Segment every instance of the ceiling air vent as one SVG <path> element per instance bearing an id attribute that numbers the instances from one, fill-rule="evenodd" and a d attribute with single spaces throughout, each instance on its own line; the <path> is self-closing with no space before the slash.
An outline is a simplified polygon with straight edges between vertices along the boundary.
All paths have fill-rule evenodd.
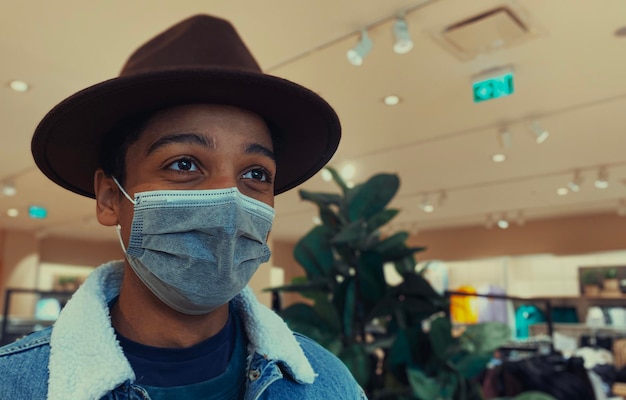
<path id="1" fill-rule="evenodd" d="M 496 50 L 520 44 L 535 36 L 537 32 L 531 26 L 529 22 L 520 11 L 507 6 L 494 9 L 461 21 L 446 27 L 434 36 L 436 40 L 461 60 L 470 60 L 479 54 L 492 52 Z"/>

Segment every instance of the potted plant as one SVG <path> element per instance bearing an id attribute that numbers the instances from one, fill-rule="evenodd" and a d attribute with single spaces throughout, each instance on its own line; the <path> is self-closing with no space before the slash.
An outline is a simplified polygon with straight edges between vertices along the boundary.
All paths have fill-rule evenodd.
<path id="1" fill-rule="evenodd" d="M 333 168 L 328 168 L 341 193 L 317 193 L 300 190 L 300 197 L 317 205 L 322 224 L 314 227 L 295 246 L 294 257 L 303 268 L 307 276 L 298 278 L 288 285 L 266 290 L 298 292 L 309 299 L 311 303 L 296 303 L 280 312 L 291 328 L 312 338 L 337 355 L 348 367 L 372 400 L 379 399 L 483 399 L 478 384 L 473 380 L 484 368 L 496 349 L 511 337 L 508 327 L 498 323 L 469 325 L 460 336 L 453 336 L 448 299 L 437 293 L 424 277 L 425 268 L 417 270 L 414 254 L 423 251 L 424 247 L 409 247 L 405 243 L 410 234 L 403 231 L 383 236 L 380 229 L 396 216 L 400 210 L 387 207 L 397 192 L 400 182 L 396 174 L 377 174 L 364 183 L 350 188 Z M 402 282 L 393 287 L 385 281 L 385 265 L 394 268 L 402 278 Z"/>
<path id="2" fill-rule="evenodd" d="M 581 278 L 581 282 L 583 286 L 583 294 L 586 296 L 598 296 L 600 293 L 600 286 L 599 288 L 600 278 L 598 272 L 592 269 L 588 269 L 583 272 Z"/>
<path id="3" fill-rule="evenodd" d="M 617 295 L 621 294 L 619 283 L 617 277 L 617 268 L 609 268 L 604 271 L 604 278 L 602 284 L 603 289 L 602 292 L 606 294 L 613 295 Z"/>

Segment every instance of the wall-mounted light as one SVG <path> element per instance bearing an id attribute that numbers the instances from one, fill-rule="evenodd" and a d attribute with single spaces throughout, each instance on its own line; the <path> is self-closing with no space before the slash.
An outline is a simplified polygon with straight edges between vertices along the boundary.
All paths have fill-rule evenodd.
<path id="1" fill-rule="evenodd" d="M 541 127 L 538 121 L 533 121 L 530 126 L 531 131 L 532 131 L 535 136 L 535 140 L 537 144 L 541 144 L 547 140 L 549 136 L 549 132 Z"/>
<path id="2" fill-rule="evenodd" d="M 409 52 L 413 47 L 413 42 L 410 33 L 408 29 L 408 25 L 406 21 L 403 17 L 398 17 L 395 22 L 393 28 L 394 37 L 395 41 L 393 47 L 394 52 L 398 54 L 404 54 Z"/>
<path id="3" fill-rule="evenodd" d="M 501 215 L 503 216 L 497 221 L 497 226 L 501 229 L 506 229 L 509 227 L 509 223 L 506 218 L 505 215 Z"/>
<path id="4" fill-rule="evenodd" d="M 359 66 L 362 65 L 363 61 L 366 56 L 371 50 L 373 46 L 371 41 L 365 29 L 362 29 L 360 37 L 359 42 L 351 49 L 347 51 L 347 58 L 350 63 L 355 66 Z"/>
<path id="5" fill-rule="evenodd" d="M 508 128 L 507 129 L 506 127 L 501 129 L 498 133 L 498 142 L 501 148 L 504 149 L 508 149 L 512 147 L 512 135 Z"/>
<path id="6" fill-rule="evenodd" d="M 428 195 L 426 194 L 425 194 L 420 202 L 420 207 L 423 212 L 428 213 L 432 213 L 435 209 L 434 205 L 431 202 Z"/>
<path id="7" fill-rule="evenodd" d="M 567 185 L 568 189 L 573 192 L 579 192 L 583 181 L 581 176 L 580 171 L 575 171 L 572 179 Z"/>
<path id="8" fill-rule="evenodd" d="M 607 168 L 604 166 L 599 168 L 597 177 L 595 181 L 594 182 L 594 186 L 599 189 L 604 189 L 608 188 L 609 184 L 608 179 L 609 179 L 608 172 Z"/>

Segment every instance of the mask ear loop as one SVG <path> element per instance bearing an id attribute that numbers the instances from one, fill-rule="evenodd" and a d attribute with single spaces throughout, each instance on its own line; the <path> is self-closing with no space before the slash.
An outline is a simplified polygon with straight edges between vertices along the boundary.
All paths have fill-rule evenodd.
<path id="1" fill-rule="evenodd" d="M 122 239 L 121 232 L 121 225 L 119 224 L 117 224 L 116 229 L 117 235 L 122 249 L 125 254 L 127 253 L 126 248 Z"/>
<path id="2" fill-rule="evenodd" d="M 129 195 L 124 189 L 115 177 L 112 177 L 113 180 L 117 186 L 128 200 L 134 205 L 136 204 L 136 201 L 132 199 Z"/>
<path id="3" fill-rule="evenodd" d="M 117 186 L 127 199 L 134 205 L 136 204 L 136 201 L 132 199 L 129 195 L 123 188 L 116 178 L 112 177 L 113 180 Z M 121 232 L 121 225 L 117 224 L 116 228 L 117 234 L 121 247 L 123 250 L 126 255 L 127 253 L 126 248 L 122 239 Z"/>

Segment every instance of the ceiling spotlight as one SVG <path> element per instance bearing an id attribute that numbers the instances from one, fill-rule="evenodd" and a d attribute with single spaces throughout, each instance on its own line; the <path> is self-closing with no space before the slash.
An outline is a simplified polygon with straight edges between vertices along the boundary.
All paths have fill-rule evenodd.
<path id="1" fill-rule="evenodd" d="M 359 42 L 352 49 L 348 50 L 347 54 L 347 58 L 350 63 L 355 66 L 359 66 L 362 65 L 364 57 L 371 51 L 372 47 L 372 42 L 367 34 L 366 30 L 362 30 Z"/>
<path id="2" fill-rule="evenodd" d="M 541 127 L 537 121 L 533 121 L 530 127 L 536 138 L 535 139 L 537 144 L 541 144 L 547 140 L 549 136 L 549 132 Z"/>
<path id="3" fill-rule="evenodd" d="M 8 83 L 8 84 L 11 89 L 17 92 L 25 92 L 29 89 L 29 85 L 25 82 L 20 80 L 13 80 Z"/>
<path id="4" fill-rule="evenodd" d="M 439 206 L 443 206 L 447 200 L 448 199 L 447 192 L 444 190 L 442 190 L 439 194 L 437 201 L 437 205 Z"/>
<path id="5" fill-rule="evenodd" d="M 509 223 L 503 215 L 497 222 L 497 226 L 502 229 L 506 229 L 509 227 Z"/>
<path id="6" fill-rule="evenodd" d="M 609 184 L 608 179 L 608 173 L 607 168 L 603 166 L 598 170 L 598 174 L 596 179 L 594 183 L 594 186 L 599 189 L 604 189 L 608 188 Z"/>
<path id="7" fill-rule="evenodd" d="M 424 195 L 420 203 L 420 207 L 424 213 L 431 213 L 433 212 L 435 208 L 433 204 L 429 201 L 428 195 Z"/>
<path id="8" fill-rule="evenodd" d="M 569 193 L 569 189 L 565 187 L 561 187 L 556 190 L 557 195 L 562 196 L 564 196 L 568 194 Z"/>
<path id="9" fill-rule="evenodd" d="M 496 163 L 500 163 L 505 161 L 506 159 L 506 155 L 501 153 L 497 153 L 492 156 L 492 161 Z"/>
<path id="10" fill-rule="evenodd" d="M 567 185 L 568 189 L 573 192 L 579 192 L 582 182 L 582 178 L 579 171 L 575 171 L 573 178 Z"/>
<path id="11" fill-rule="evenodd" d="M 14 218 L 18 216 L 19 214 L 19 210 L 15 208 L 11 208 L 6 211 L 7 216 Z"/>
<path id="12" fill-rule="evenodd" d="M 498 133 L 498 140 L 501 148 L 504 149 L 509 149 L 512 145 L 512 137 L 511 132 L 506 128 L 502 128 Z"/>
<path id="13" fill-rule="evenodd" d="M 387 105 L 391 106 L 399 104 L 400 100 L 400 97 L 396 95 L 389 95 L 385 97 L 384 96 L 383 102 Z"/>
<path id="14" fill-rule="evenodd" d="M 5 183 L 2 187 L 2 193 L 4 196 L 11 197 L 16 195 L 17 194 L 17 190 L 14 184 L 10 183 Z"/>
<path id="15" fill-rule="evenodd" d="M 409 52 L 413 47 L 413 42 L 411 38 L 410 33 L 408 29 L 408 25 L 405 19 L 401 17 L 396 19 L 394 25 L 393 30 L 395 41 L 393 47 L 394 52 L 398 54 L 404 54 Z"/>

